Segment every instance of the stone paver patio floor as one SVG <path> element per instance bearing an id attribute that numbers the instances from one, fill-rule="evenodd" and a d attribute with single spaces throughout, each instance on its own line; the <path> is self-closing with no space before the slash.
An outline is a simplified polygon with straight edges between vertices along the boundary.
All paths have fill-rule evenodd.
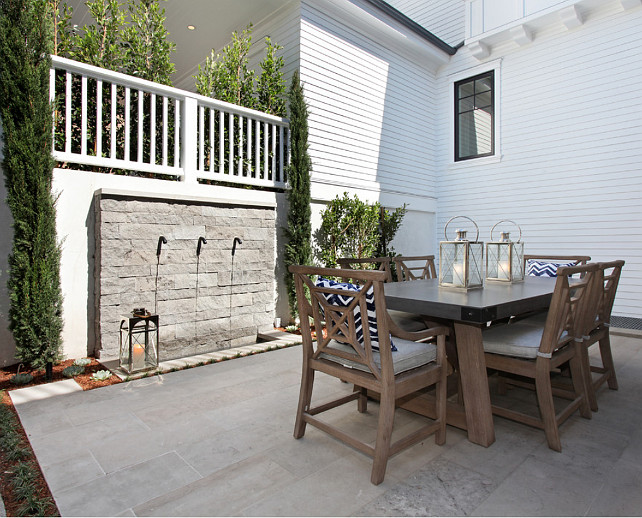
<path id="1" fill-rule="evenodd" d="M 62 516 L 218 516 L 222 515 L 263 516 L 388 516 L 537 515 L 560 516 L 642 515 L 642 338 L 614 335 L 612 339 L 620 390 L 601 389 L 598 395 L 600 409 L 590 421 L 575 415 L 561 427 L 563 453 L 549 451 L 542 431 L 495 417 L 496 442 L 487 449 L 468 442 L 463 431 L 448 427 L 446 446 L 436 446 L 433 437 L 390 459 L 384 484 L 370 485 L 370 459 L 310 426 L 301 441 L 291 437 L 299 389 L 301 349 L 297 346 L 82 392 L 72 380 L 58 383 L 45 392 L 23 389 L 10 393 Z M 367 415 L 356 413 L 356 404 L 333 410 L 332 419 L 339 425 L 374 437 L 378 405 L 371 403 Z M 329 378 L 318 377 L 318 398 L 352 388 Z M 397 428 L 415 427 L 424 420 L 400 409 L 396 417 Z M 510 391 L 520 404 L 529 405 L 533 394 Z"/>

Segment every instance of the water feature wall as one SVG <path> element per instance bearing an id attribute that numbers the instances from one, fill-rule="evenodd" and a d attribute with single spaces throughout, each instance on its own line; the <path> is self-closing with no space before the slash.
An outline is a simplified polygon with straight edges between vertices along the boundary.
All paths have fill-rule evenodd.
<path id="1" fill-rule="evenodd" d="M 163 199 L 104 190 L 95 194 L 95 311 L 96 353 L 102 358 L 117 357 L 118 351 L 119 321 L 134 308 L 143 307 L 160 315 L 160 359 L 165 360 L 228 348 L 254 342 L 258 332 L 273 329 L 275 298 L 275 206 L 269 205 L 205 201 L 176 197 Z M 239 238 L 235 251 L 232 255 L 235 238 Z"/>

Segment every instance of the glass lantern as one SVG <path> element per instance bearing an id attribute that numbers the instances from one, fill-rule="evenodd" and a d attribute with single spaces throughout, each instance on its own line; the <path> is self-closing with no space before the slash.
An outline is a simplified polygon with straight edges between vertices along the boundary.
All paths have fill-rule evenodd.
<path id="1" fill-rule="evenodd" d="M 509 220 L 501 220 L 492 227 L 490 239 L 486 246 L 486 279 L 491 281 L 512 282 L 520 282 L 524 280 L 524 244 L 521 240 L 522 235 L 520 226 Z M 506 222 L 515 225 L 519 230 L 519 238 L 516 242 L 510 241 L 510 232 L 501 232 L 499 241 L 493 241 L 493 230 L 501 223 Z"/>
<path id="2" fill-rule="evenodd" d="M 473 220 L 465 216 L 455 216 L 448 221 L 444 230 L 446 241 L 440 241 L 439 278 L 439 285 L 443 287 L 450 287 L 464 289 L 483 288 L 482 266 L 483 262 L 483 242 L 478 242 L 479 229 Z M 459 229 L 456 232 L 456 238 L 453 242 L 448 240 L 447 229 L 449 224 L 456 218 L 465 218 L 472 222 L 475 226 L 477 233 L 475 241 L 469 241 L 466 237 L 467 231 Z"/>
<path id="3" fill-rule="evenodd" d="M 119 362 L 121 370 L 128 374 L 154 369 L 158 367 L 159 359 L 159 315 L 152 315 L 144 310 L 135 309 L 130 317 L 123 317 L 120 322 L 119 357 Z"/>

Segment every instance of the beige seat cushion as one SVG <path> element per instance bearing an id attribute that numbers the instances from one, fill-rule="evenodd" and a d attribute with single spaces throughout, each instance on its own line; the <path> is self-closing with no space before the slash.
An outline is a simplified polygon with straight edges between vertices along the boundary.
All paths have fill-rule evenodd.
<path id="1" fill-rule="evenodd" d="M 491 353 L 524 358 L 532 359 L 536 358 L 543 332 L 543 326 L 538 326 L 520 321 L 514 324 L 491 327 L 483 331 L 482 335 L 484 351 Z"/>
<path id="2" fill-rule="evenodd" d="M 437 348 L 435 344 L 414 342 L 394 337 L 394 341 L 397 351 L 392 351 L 392 355 L 395 375 L 421 366 L 429 363 L 435 361 Z M 342 358 L 326 353 L 321 353 L 318 357 L 338 363 L 350 368 L 354 368 L 366 372 L 370 372 L 368 368 L 360 363 Z M 349 353 L 354 353 L 354 349 L 349 345 L 332 340 L 328 346 Z M 381 368 L 380 353 L 377 351 L 373 351 L 373 359 L 378 368 Z"/>

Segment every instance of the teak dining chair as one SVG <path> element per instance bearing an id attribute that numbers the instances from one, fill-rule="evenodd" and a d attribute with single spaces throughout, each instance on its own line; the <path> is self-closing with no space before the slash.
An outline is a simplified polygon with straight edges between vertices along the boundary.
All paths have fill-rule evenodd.
<path id="1" fill-rule="evenodd" d="M 494 414 L 533 426 L 544 429 L 549 448 L 561 452 L 559 426 L 579 408 L 580 415 L 589 419 L 591 415 L 582 371 L 581 354 L 584 312 L 598 288 L 598 265 L 594 263 L 569 267 L 560 267 L 557 272 L 557 279 L 549 310 L 543 326 L 538 320 L 532 321 L 526 319 L 507 325 L 488 328 L 483 334 L 486 366 L 491 369 L 534 380 L 540 416 L 535 417 L 516 410 L 492 405 Z M 557 412 L 554 405 L 551 372 L 569 362 L 574 395 L 563 409 Z M 569 278 L 577 274 L 581 278 L 573 278 L 570 285 Z"/>
<path id="2" fill-rule="evenodd" d="M 426 255 L 424 256 L 399 256 L 393 257 L 393 261 L 396 267 L 397 277 L 399 281 L 404 281 L 436 278 L 435 255 Z"/>
<path id="3" fill-rule="evenodd" d="M 582 358 L 583 369 L 590 406 L 592 411 L 598 411 L 596 391 L 606 381 L 610 390 L 617 390 L 618 386 L 610 344 L 610 319 L 622 268 L 625 263 L 622 259 L 615 261 L 598 263 L 598 273 L 600 290 L 594 298 L 594 310 L 587 314 L 585 330 L 583 337 Z M 601 365 L 590 365 L 589 348 L 598 342 L 601 360 Z M 591 372 L 595 372 L 600 375 L 593 380 Z"/>
<path id="4" fill-rule="evenodd" d="M 448 330 L 441 327 L 414 333 L 402 331 L 388 316 L 383 286 L 386 276 L 384 271 L 353 271 L 292 265 L 288 270 L 294 274 L 303 343 L 303 361 L 301 386 L 294 433 L 296 439 L 303 437 L 307 424 L 313 425 L 373 458 L 371 481 L 375 486 L 384 480 L 388 458 L 434 433 L 436 444 L 444 444 L 446 437 L 446 384 L 447 368 L 445 342 Z M 391 439 L 397 400 L 420 389 L 436 385 L 437 419 L 393 443 Z M 379 394 L 380 400 L 376 438 L 374 446 L 318 417 L 320 413 L 358 399 L 357 411 L 366 412 L 368 391 Z M 327 402 L 312 404 L 313 387 L 317 371 L 355 384 L 355 392 Z M 314 282 L 314 276 L 343 278 L 349 276 L 361 286 L 324 280 Z M 317 330 L 316 342 L 311 337 L 310 319 Z M 326 333 L 318 332 L 325 326 Z M 310 300 L 305 296 L 308 289 Z"/>

